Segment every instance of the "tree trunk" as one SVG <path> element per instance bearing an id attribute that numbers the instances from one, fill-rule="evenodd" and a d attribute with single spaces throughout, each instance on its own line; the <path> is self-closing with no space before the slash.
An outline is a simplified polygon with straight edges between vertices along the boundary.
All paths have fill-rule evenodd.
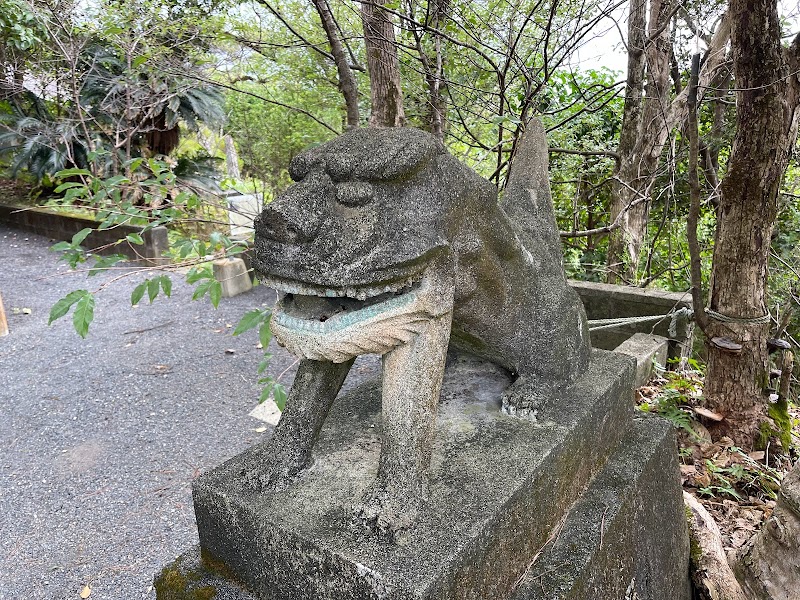
<path id="1" fill-rule="evenodd" d="M 611 222 L 615 221 L 619 214 L 625 211 L 620 228 L 611 234 L 607 259 L 609 283 L 618 283 L 621 279 L 633 283 L 649 211 L 649 202 L 643 202 L 627 210 L 628 206 L 638 198 L 648 196 L 653 172 L 660 156 L 661 147 L 643 148 L 644 131 L 660 124 L 652 120 L 664 115 L 671 54 L 668 28 L 663 26 L 663 31 L 648 43 L 647 14 L 647 0 L 631 0 L 628 30 L 628 72 L 622 126 L 619 145 L 620 167 L 613 185 Z M 661 27 L 669 13 L 669 1 L 652 0 L 650 7 L 650 30 L 654 33 Z M 647 71 L 647 98 L 643 95 Z"/>
<path id="2" fill-rule="evenodd" d="M 776 0 L 730 0 L 731 34 L 736 96 L 736 133 L 726 174 L 722 183 L 709 298 L 710 318 L 706 333 L 709 343 L 705 395 L 710 408 L 725 416 L 724 420 L 709 427 L 714 440 L 728 434 L 738 447 L 753 448 L 761 425 L 767 417 L 768 400 L 764 393 L 768 380 L 768 357 L 766 343 L 770 324 L 756 321 L 768 314 L 766 299 L 767 270 L 772 230 L 777 212 L 778 191 L 797 135 L 798 81 L 795 74 L 800 36 L 786 52 L 782 47 Z M 742 345 L 741 353 L 731 353 L 714 344 L 713 337 L 724 337 Z"/>
<path id="3" fill-rule="evenodd" d="M 688 116 L 687 99 L 688 91 L 684 88 L 670 103 L 669 98 L 670 66 L 672 54 L 668 22 L 672 14 L 673 2 L 658 0 L 652 0 L 650 6 L 649 28 L 645 28 L 646 0 L 630 0 L 628 75 L 622 126 L 618 151 L 620 156 L 619 167 L 612 189 L 611 223 L 622 213 L 621 227 L 610 236 L 607 258 L 607 278 L 608 283 L 635 282 L 641 249 L 645 239 L 650 209 L 649 194 L 656 177 L 661 154 L 671 130 L 683 122 Z M 725 48 L 729 35 L 729 20 L 724 17 L 712 38 L 700 73 L 699 100 L 725 59 Z"/>
<path id="4" fill-rule="evenodd" d="M 371 95 L 371 113 L 368 124 L 373 127 L 399 127 L 405 125 L 405 116 L 403 106 L 403 96 L 400 81 L 399 62 L 394 27 L 389 14 L 382 7 L 386 0 L 366 0 L 361 5 L 361 13 L 367 56 L 367 66 L 370 79 Z"/>
<path id="5" fill-rule="evenodd" d="M 239 159 L 233 138 L 229 135 L 226 134 L 223 139 L 226 159 L 226 169 L 228 177 L 235 180 L 241 179 L 241 175 L 239 167 Z"/>
<path id="6" fill-rule="evenodd" d="M 345 100 L 346 116 L 346 123 L 348 130 L 359 126 L 360 116 L 357 83 L 349 63 L 347 55 L 338 34 L 336 23 L 327 0 L 312 0 L 319 16 L 331 49 L 338 75 L 338 82 L 339 88 Z"/>

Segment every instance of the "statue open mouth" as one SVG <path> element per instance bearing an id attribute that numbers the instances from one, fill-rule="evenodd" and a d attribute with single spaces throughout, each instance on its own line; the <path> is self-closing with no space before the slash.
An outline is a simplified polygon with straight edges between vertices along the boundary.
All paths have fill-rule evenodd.
<path id="1" fill-rule="evenodd" d="M 399 345 L 407 343 L 420 332 L 436 311 L 432 312 L 429 300 L 431 283 L 424 273 L 398 282 L 387 284 L 381 287 L 325 288 L 307 283 L 267 279 L 264 283 L 276 289 L 282 296 L 274 309 L 271 327 L 277 342 L 298 357 L 314 360 L 324 360 L 340 363 L 362 354 L 385 354 Z"/>

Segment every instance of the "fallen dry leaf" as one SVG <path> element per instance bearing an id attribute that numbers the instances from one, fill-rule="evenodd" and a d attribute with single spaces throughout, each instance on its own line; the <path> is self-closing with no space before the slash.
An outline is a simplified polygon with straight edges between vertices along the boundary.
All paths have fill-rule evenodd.
<path id="1" fill-rule="evenodd" d="M 267 429 L 267 427 L 261 426 L 263 427 L 259 427 L 254 430 L 257 433 L 262 433 L 266 431 Z"/>
<path id="2" fill-rule="evenodd" d="M 81 589 L 80 594 L 79 593 L 81 599 L 85 600 L 86 599 L 90 596 L 92 591 L 91 587 L 87 584 Z"/>
<path id="3" fill-rule="evenodd" d="M 740 548 L 752 537 L 753 533 L 749 531 L 739 530 L 735 530 L 731 536 L 731 543 L 734 548 Z"/>

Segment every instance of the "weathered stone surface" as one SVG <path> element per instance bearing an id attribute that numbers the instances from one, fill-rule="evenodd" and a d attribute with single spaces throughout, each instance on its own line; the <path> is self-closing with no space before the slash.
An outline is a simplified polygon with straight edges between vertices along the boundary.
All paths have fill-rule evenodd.
<path id="1" fill-rule="evenodd" d="M 691 597 L 688 571 L 689 547 L 678 469 L 674 429 L 668 422 L 656 417 L 636 419 L 630 431 L 579 500 L 570 510 L 566 521 L 554 531 L 548 544 L 544 545 L 511 600 L 687 600 Z"/>
<path id="2" fill-rule="evenodd" d="M 744 588 L 752 597 L 761 600 L 797 600 L 800 596 L 800 463 L 798 463 L 783 480 L 773 514 L 762 529 L 745 547 L 741 552 L 736 563 L 737 575 L 742 582 Z"/>
<path id="3" fill-rule="evenodd" d="M 654 361 L 662 369 L 667 365 L 669 339 L 660 336 L 642 333 L 636 333 L 614 349 L 614 351 L 631 356 L 637 360 L 637 368 L 634 386 L 639 387 L 646 384 L 653 374 Z"/>
<path id="4" fill-rule="evenodd" d="M 213 268 L 214 278 L 221 284 L 222 290 L 222 296 L 228 298 L 244 293 L 252 289 L 252 282 L 247 271 L 246 263 L 240 258 L 232 257 L 217 260 L 213 262 Z"/>
<path id="5" fill-rule="evenodd" d="M 503 399 L 503 411 L 533 415 L 560 389 L 576 380 L 587 368 L 590 348 L 585 313 L 576 293 L 567 285 L 561 261 L 560 242 L 549 191 L 547 146 L 542 123 L 533 120 L 520 140 L 502 201 L 494 186 L 454 159 L 432 135 L 411 128 L 356 129 L 294 158 L 289 171 L 297 183 L 265 208 L 255 223 L 256 234 L 254 264 L 265 282 L 283 294 L 272 314 L 272 328 L 276 340 L 303 361 L 270 449 L 277 458 L 272 464 L 255 465 L 243 474 L 255 491 L 266 492 L 302 472 L 346 370 L 357 355 L 372 353 L 384 355 L 382 451 L 374 485 L 365 491 L 359 514 L 376 531 L 393 537 L 409 526 L 426 495 L 436 408 L 449 343 L 503 367 L 517 379 Z M 312 379 L 325 394 L 308 394 Z"/>
<path id="6" fill-rule="evenodd" d="M 503 415 L 498 408 L 509 377 L 501 368 L 466 357 L 450 357 L 443 385 L 432 455 L 429 501 L 420 508 L 418 520 L 395 545 L 367 530 L 351 517 L 360 497 L 373 482 L 378 468 L 380 440 L 378 421 L 380 394 L 377 382 L 361 386 L 336 401 L 314 451 L 313 465 L 287 487 L 267 493 L 253 492 L 240 475 L 272 460 L 269 443 L 254 447 L 198 479 L 193 490 L 201 546 L 230 569 L 259 598 L 274 600 L 459 599 L 489 600 L 507 598 L 532 557 L 545 542 L 552 529 L 616 446 L 631 419 L 633 360 L 610 352 L 594 351 L 588 373 L 538 407 L 537 421 Z"/>

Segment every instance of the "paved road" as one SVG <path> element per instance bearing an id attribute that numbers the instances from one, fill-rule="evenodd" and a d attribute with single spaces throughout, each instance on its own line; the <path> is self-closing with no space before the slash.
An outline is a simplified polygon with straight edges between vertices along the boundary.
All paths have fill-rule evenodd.
<path id="1" fill-rule="evenodd" d="M 190 491 L 192 479 L 271 433 L 255 431 L 265 424 L 247 415 L 257 404 L 256 368 L 261 357 L 255 332 L 232 338 L 231 327 L 246 310 L 273 302 L 275 293 L 263 287 L 225 301 L 215 311 L 208 301 L 190 302 L 192 288 L 174 278 L 173 297 L 130 308 L 129 294 L 142 275 L 109 287 L 98 295 L 95 321 L 86 340 L 79 339 L 67 317 L 47 327 L 49 308 L 71 289 L 97 289 L 103 276 L 88 279 L 83 275 L 69 274 L 49 249 L 52 240 L 0 226 L 0 289 L 9 321 L 10 335 L 0 339 L 0 600 L 75 600 L 84 584 L 92 586 L 91 600 L 135 600 L 154 597 L 151 585 L 153 573 L 197 541 Z M 357 363 L 347 383 L 354 383 L 377 368 L 373 359 Z M 294 359 L 274 348 L 271 372 L 276 375 L 291 365 Z"/>

